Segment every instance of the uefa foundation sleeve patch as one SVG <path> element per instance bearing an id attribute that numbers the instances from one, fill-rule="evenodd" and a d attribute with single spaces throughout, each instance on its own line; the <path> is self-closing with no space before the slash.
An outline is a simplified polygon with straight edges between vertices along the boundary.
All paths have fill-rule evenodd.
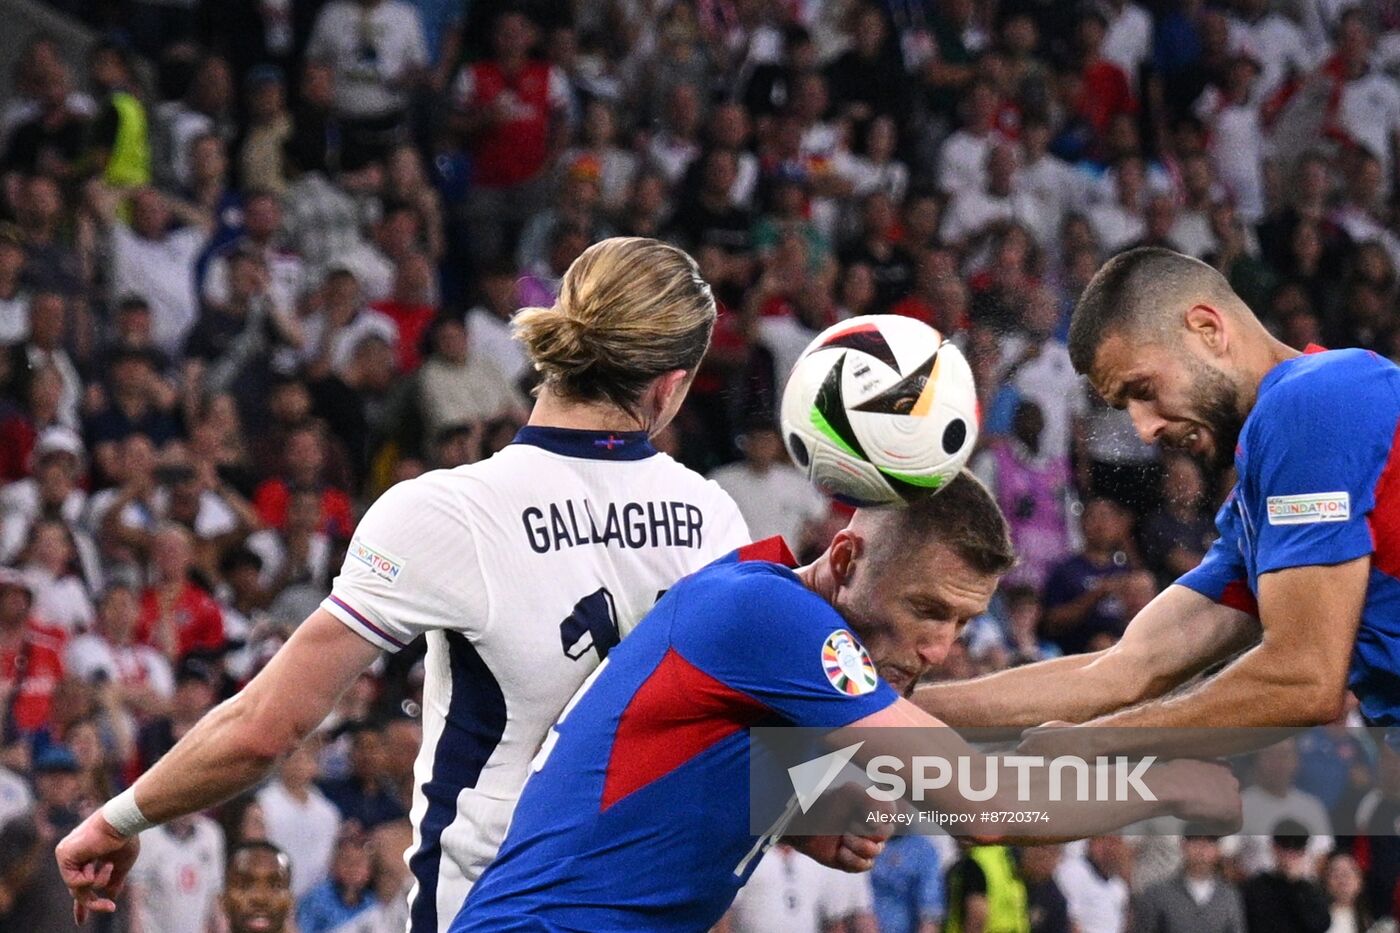
<path id="1" fill-rule="evenodd" d="M 350 555 L 370 569 L 374 574 L 391 583 L 395 583 L 405 564 L 403 560 L 392 556 L 383 550 L 370 547 L 358 539 L 353 539 L 349 548 Z"/>
<path id="2" fill-rule="evenodd" d="M 1290 525 L 1326 522 L 1344 522 L 1350 519 L 1350 497 L 1347 491 L 1267 497 L 1267 521 L 1271 525 Z"/>
<path id="3" fill-rule="evenodd" d="M 842 629 L 833 632 L 826 638 L 822 650 L 822 664 L 827 679 L 837 691 L 850 696 L 864 695 L 874 691 L 878 683 L 878 676 L 874 665 L 865 649 L 857 643 L 850 632 Z"/>

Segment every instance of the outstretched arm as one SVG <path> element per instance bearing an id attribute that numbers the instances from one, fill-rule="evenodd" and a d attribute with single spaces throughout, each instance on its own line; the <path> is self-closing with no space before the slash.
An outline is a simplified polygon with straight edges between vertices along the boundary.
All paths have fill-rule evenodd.
<path id="1" fill-rule="evenodd" d="M 1263 634 L 1260 642 L 1216 675 L 1180 694 L 1087 722 L 1083 725 L 1132 728 L 1132 732 L 1094 729 L 1092 747 L 1097 751 L 1173 753 L 1167 734 L 1142 732 L 1147 729 L 1180 729 L 1178 740 L 1199 756 L 1215 756 L 1236 753 L 1278 741 L 1277 728 L 1313 726 L 1335 720 L 1343 708 L 1348 670 L 1369 580 L 1370 556 L 1331 566 L 1300 566 L 1265 574 L 1259 578 L 1259 602 Z M 1056 740 L 1053 731 L 1043 737 L 1048 744 Z"/>
<path id="2" fill-rule="evenodd" d="M 1052 720 L 1078 723 L 1163 695 L 1205 669 L 1236 654 L 1258 637 L 1258 623 L 1248 614 L 1217 603 L 1187 587 L 1174 584 L 1161 593 L 1131 621 L 1122 639 L 1113 647 L 1097 653 L 1058 658 L 965 681 L 922 687 L 912 697 L 922 710 L 957 728 L 1029 728 Z"/>
<path id="3" fill-rule="evenodd" d="M 380 651 L 324 610 L 318 609 L 300 626 L 289 641 L 241 692 L 213 709 L 134 785 L 131 792 L 142 816 L 153 825 L 207 808 L 254 786 L 287 753 L 321 723 L 339 697 Z M 137 836 L 122 835 L 99 809 L 60 842 L 56 852 L 63 878 L 75 897 L 75 913 L 81 917 L 90 909 L 109 912 L 137 852 Z"/>

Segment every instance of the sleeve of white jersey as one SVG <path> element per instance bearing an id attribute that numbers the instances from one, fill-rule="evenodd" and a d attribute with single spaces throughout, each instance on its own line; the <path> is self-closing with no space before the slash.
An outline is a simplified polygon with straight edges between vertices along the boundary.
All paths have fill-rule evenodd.
<path id="1" fill-rule="evenodd" d="M 437 629 L 472 631 L 487 617 L 487 594 L 471 529 L 462 507 L 439 478 L 446 474 L 430 474 L 393 486 L 374 503 L 357 526 L 343 564 L 322 607 L 374 645 L 391 652 L 401 649 L 421 633 Z"/>

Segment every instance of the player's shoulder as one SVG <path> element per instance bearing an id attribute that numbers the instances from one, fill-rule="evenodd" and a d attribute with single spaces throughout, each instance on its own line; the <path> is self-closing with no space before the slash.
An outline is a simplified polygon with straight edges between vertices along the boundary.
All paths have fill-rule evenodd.
<path id="1" fill-rule="evenodd" d="M 681 601 L 677 618 L 694 620 L 713 634 L 713 626 L 735 625 L 752 631 L 755 620 L 780 619 L 812 614 L 829 605 L 804 584 L 793 568 L 795 561 L 781 538 L 772 538 L 745 546 L 727 554 L 679 582 L 674 588 Z"/>
<path id="2" fill-rule="evenodd" d="M 1287 419 L 1310 415 L 1354 424 L 1354 419 L 1396 410 L 1400 405 L 1400 368 L 1389 360 L 1363 348 L 1309 353 L 1281 363 L 1264 378 L 1256 408 L 1262 420 L 1276 418 Z"/>

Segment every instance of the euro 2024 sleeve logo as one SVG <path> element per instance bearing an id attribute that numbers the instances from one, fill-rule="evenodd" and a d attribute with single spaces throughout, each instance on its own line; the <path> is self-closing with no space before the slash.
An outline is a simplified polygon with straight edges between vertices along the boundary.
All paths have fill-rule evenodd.
<path id="1" fill-rule="evenodd" d="M 836 690 L 848 696 L 858 696 L 872 692 L 878 684 L 878 676 L 874 665 L 865 649 L 859 645 L 849 631 L 842 629 L 833 632 L 826 638 L 822 650 L 822 666 L 827 679 Z"/>

